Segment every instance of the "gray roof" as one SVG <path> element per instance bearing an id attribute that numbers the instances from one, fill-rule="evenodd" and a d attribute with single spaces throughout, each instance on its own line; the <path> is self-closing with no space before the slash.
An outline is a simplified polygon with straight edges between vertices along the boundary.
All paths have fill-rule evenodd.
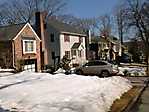
<path id="1" fill-rule="evenodd" d="M 117 37 L 111 36 L 106 38 L 99 36 L 94 36 L 92 39 L 93 43 L 95 40 L 95 44 L 97 42 L 101 42 L 105 43 L 110 41 L 111 42 L 119 44 L 117 43 L 119 43 L 119 39 L 115 38 Z"/>
<path id="2" fill-rule="evenodd" d="M 72 49 L 78 49 L 81 44 L 82 43 L 74 43 L 72 47 Z"/>
<path id="3" fill-rule="evenodd" d="M 84 29 L 74 27 L 74 26 L 64 23 L 54 19 L 49 19 L 49 21 L 47 23 L 48 27 L 50 25 L 51 26 L 55 29 L 62 33 L 66 32 L 67 33 L 74 33 L 78 35 L 86 35 L 85 31 L 82 30 Z"/>
<path id="4" fill-rule="evenodd" d="M 0 41 L 6 41 L 11 40 L 18 34 L 25 24 L 14 24 L 16 25 L 2 26 L 0 28 Z"/>

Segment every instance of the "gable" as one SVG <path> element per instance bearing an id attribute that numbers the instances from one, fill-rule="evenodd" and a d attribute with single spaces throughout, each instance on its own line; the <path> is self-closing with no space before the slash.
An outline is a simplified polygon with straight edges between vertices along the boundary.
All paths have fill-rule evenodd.
<path id="1" fill-rule="evenodd" d="M 6 41 L 15 40 L 22 32 L 22 30 L 23 32 L 25 28 L 28 28 L 29 30 L 30 31 L 34 34 L 37 39 L 40 40 L 40 39 L 35 32 L 29 23 L 25 23 L 27 24 L 17 24 L 5 26 L 1 26 L 0 29 L 0 41 Z M 26 31 L 25 33 L 27 33 Z"/>
<path id="2" fill-rule="evenodd" d="M 76 49 L 80 50 L 84 49 L 84 46 L 80 43 L 74 43 L 71 49 Z"/>
<path id="3" fill-rule="evenodd" d="M 34 30 L 28 22 L 20 31 L 13 39 L 14 40 L 20 36 L 21 35 L 25 37 L 26 36 L 34 35 L 36 39 L 37 38 L 40 42 L 41 41 L 37 34 L 36 34 Z"/>

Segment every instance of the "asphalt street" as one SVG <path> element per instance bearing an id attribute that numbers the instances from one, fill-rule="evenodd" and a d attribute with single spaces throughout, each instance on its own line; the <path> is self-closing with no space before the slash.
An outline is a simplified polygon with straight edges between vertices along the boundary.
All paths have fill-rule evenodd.
<path id="1" fill-rule="evenodd" d="M 149 86 L 147 86 L 145 90 L 143 92 L 138 101 L 137 101 L 129 112 L 149 112 Z"/>

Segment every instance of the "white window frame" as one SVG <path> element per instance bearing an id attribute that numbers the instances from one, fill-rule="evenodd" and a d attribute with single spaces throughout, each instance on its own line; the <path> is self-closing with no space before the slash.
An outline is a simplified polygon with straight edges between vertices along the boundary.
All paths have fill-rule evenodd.
<path id="1" fill-rule="evenodd" d="M 35 53 L 36 55 L 36 40 L 23 40 L 23 54 L 31 53 Z M 26 51 L 25 46 L 25 42 L 33 42 L 33 51 Z"/>
<path id="2" fill-rule="evenodd" d="M 69 60 L 71 57 L 71 52 L 69 51 L 65 51 L 65 55 Z"/>

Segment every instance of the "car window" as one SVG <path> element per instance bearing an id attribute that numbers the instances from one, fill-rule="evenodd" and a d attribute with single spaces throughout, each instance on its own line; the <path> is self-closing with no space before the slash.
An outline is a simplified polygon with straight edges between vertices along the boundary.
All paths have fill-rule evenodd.
<path id="1" fill-rule="evenodd" d="M 103 62 L 98 62 L 98 65 L 107 65 L 107 63 Z"/>
<path id="2" fill-rule="evenodd" d="M 86 66 L 93 66 L 94 64 L 94 62 L 89 62 L 84 65 Z"/>
<path id="3" fill-rule="evenodd" d="M 97 62 L 96 60 L 95 65 L 107 65 L 107 63 L 98 61 Z"/>
<path id="4" fill-rule="evenodd" d="M 90 66 L 103 65 L 107 65 L 107 63 L 99 61 L 93 61 L 86 63 L 85 66 Z"/>

